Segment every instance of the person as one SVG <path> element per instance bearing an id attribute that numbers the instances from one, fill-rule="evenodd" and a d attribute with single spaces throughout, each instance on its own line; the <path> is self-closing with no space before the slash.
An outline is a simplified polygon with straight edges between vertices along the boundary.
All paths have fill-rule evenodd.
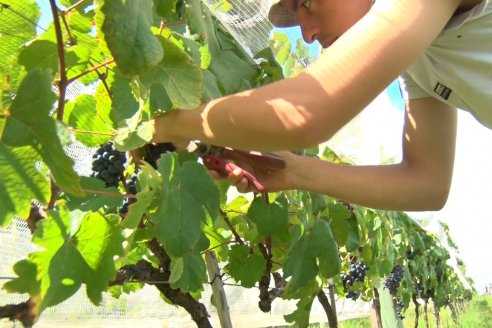
<path id="1" fill-rule="evenodd" d="M 325 49 L 316 61 L 296 76 L 253 89 L 210 101 L 193 110 L 178 110 L 154 118 L 154 141 L 181 143 L 193 140 L 245 150 L 273 151 L 285 160 L 286 166 L 283 170 L 268 169 L 253 161 L 241 162 L 239 166 L 252 171 L 268 191 L 293 190 L 309 190 L 366 207 L 391 210 L 418 211 L 438 210 L 446 204 L 452 178 L 457 126 L 457 109 L 468 110 L 485 126 L 492 128 L 492 0 L 316 0 L 276 0 L 272 5 L 268 15 L 273 24 L 279 27 L 299 25 L 306 43 L 318 41 Z M 304 149 L 328 140 L 363 109 L 395 79 L 399 79 L 406 102 L 402 138 L 402 158 L 399 163 L 384 165 L 341 165 L 310 157 L 297 155 L 287 150 Z M 254 191 L 253 187 L 244 176 L 244 169 L 235 169 L 227 178 L 241 192 Z"/>

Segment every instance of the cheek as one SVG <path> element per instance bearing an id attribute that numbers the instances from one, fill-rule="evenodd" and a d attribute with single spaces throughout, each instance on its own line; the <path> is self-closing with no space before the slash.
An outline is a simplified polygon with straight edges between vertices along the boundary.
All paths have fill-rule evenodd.
<path id="1" fill-rule="evenodd" d="M 357 1 L 353 1 L 354 5 L 350 6 L 346 6 L 339 11 L 336 16 L 338 17 L 334 20 L 339 23 L 338 24 L 339 29 L 345 31 L 347 30 L 356 23 L 369 11 L 370 7 L 371 1 Z"/>

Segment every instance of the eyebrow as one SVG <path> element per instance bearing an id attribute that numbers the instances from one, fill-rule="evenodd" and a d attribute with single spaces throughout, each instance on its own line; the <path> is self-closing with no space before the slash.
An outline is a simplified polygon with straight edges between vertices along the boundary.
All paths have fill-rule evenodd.
<path id="1" fill-rule="evenodd" d="M 295 0 L 291 1 L 284 1 L 284 5 L 286 5 L 285 7 L 289 10 L 293 12 L 294 12 L 298 9 L 299 5 L 299 4 L 301 0 Z"/>

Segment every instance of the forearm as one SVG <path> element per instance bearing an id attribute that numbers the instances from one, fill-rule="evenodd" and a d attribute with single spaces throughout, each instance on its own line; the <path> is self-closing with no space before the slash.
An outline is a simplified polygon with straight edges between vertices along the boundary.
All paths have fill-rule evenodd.
<path id="1" fill-rule="evenodd" d="M 240 149 L 270 150 L 301 149 L 310 147 L 328 139 L 345 123 L 349 113 L 345 112 L 342 119 L 330 118 L 329 112 L 335 113 L 340 111 L 337 104 L 323 96 L 324 91 L 316 81 L 306 74 L 286 80 L 276 82 L 266 86 L 217 99 L 201 106 L 195 110 L 186 111 L 182 110 L 172 112 L 155 118 L 155 141 L 166 141 L 198 139 L 202 141 L 222 146 L 229 146 Z M 361 110 L 365 104 L 358 105 Z M 320 96 L 313 98 L 313 93 Z M 318 115 L 323 111 L 325 115 Z M 307 93 L 304 88 L 310 89 Z"/>
<path id="2" fill-rule="evenodd" d="M 403 162 L 399 164 L 376 166 L 356 166 L 336 164 L 309 157 L 299 157 L 291 163 L 290 171 L 291 177 L 289 189 L 307 190 L 322 193 L 341 200 L 367 207 L 380 209 L 413 211 L 430 210 L 440 209 L 445 203 L 449 186 L 446 182 L 441 182 L 430 174 Z"/>

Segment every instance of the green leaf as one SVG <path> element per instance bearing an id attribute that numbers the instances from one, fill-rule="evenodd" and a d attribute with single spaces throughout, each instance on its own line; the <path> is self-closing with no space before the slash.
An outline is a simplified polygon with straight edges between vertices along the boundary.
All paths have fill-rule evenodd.
<path id="1" fill-rule="evenodd" d="M 202 234 L 202 225 L 208 216 L 215 215 L 219 204 L 219 195 L 211 176 L 203 166 L 195 162 L 186 162 L 181 166 L 178 159 L 178 155 L 174 153 L 165 153 L 158 162 L 158 167 L 163 179 L 162 184 L 163 193 L 160 197 L 157 212 L 150 215 L 155 225 L 156 235 L 160 239 L 169 255 L 175 257 L 182 257 L 198 243 Z"/>
<path id="2" fill-rule="evenodd" d="M 135 0 L 131 1 L 119 0 L 106 0 L 101 10 L 105 16 L 102 28 L 106 42 L 119 68 L 124 74 L 135 75 L 140 74 L 154 67 L 162 60 L 164 52 L 160 43 L 156 37 L 151 33 L 152 21 L 152 0 Z"/>
<path id="3" fill-rule="evenodd" d="M 157 14 L 162 17 L 168 19 L 172 17 L 176 14 L 176 10 L 177 0 L 153 0 L 154 9 Z"/>
<path id="4" fill-rule="evenodd" d="M 154 69 L 150 72 L 142 76 L 142 81 L 147 85 L 157 84 L 166 91 L 162 96 L 159 88 L 151 88 L 150 101 L 155 104 L 167 103 L 167 99 L 160 99 L 167 96 L 175 108 L 186 109 L 193 109 L 200 105 L 201 101 L 201 83 L 202 79 L 200 67 L 194 64 L 188 54 L 184 52 L 181 48 L 172 42 L 164 38 L 160 38 L 162 46 L 166 54 L 163 61 Z"/>
<path id="5" fill-rule="evenodd" d="M 73 108 L 65 113 L 68 118 L 68 123 L 73 129 L 80 131 L 74 134 L 77 140 L 89 147 L 95 147 L 104 144 L 110 140 L 112 136 L 112 123 L 107 114 L 98 112 L 98 108 L 96 106 L 96 99 L 91 95 L 82 95 L 77 97 L 73 103 Z"/>
<path id="6" fill-rule="evenodd" d="M 287 277 L 291 276 L 288 286 L 288 293 L 294 293 L 303 287 L 316 277 L 318 273 L 325 278 L 329 278 L 334 276 L 340 272 L 340 264 L 338 247 L 331 233 L 330 225 L 325 221 L 320 219 L 315 221 L 313 227 L 297 240 L 289 250 L 284 266 L 284 276 Z"/>
<path id="7" fill-rule="evenodd" d="M 7 226 L 15 214 L 23 218 L 27 218 L 29 214 L 31 201 L 35 199 L 45 204 L 48 202 L 50 191 L 50 185 L 48 177 L 36 169 L 36 163 L 40 158 L 33 148 L 28 146 L 13 148 L 8 147 L 0 142 L 0 167 L 3 171 L 0 175 L 0 226 Z"/>
<path id="8" fill-rule="evenodd" d="M 83 276 L 83 280 L 87 286 L 87 295 L 92 302 L 97 305 L 102 301 L 102 293 L 108 286 L 108 282 L 114 278 L 116 274 L 116 270 L 114 256 L 123 254 L 122 244 L 124 240 L 119 224 L 120 220 L 118 215 L 103 215 L 100 213 L 89 213 L 82 220 L 79 230 L 74 237 L 76 241 L 76 248 L 89 268 L 88 274 Z"/>
<path id="9" fill-rule="evenodd" d="M 350 227 L 349 230 L 347 238 L 346 245 L 345 246 L 348 252 L 352 252 L 359 248 L 359 242 L 360 244 L 359 236 L 357 218 L 353 215 L 351 218 L 347 220 L 348 223 Z"/>
<path id="10" fill-rule="evenodd" d="M 251 81 L 256 77 L 257 73 L 256 69 L 249 63 L 241 58 L 232 51 L 223 51 L 218 54 L 213 56 L 211 64 L 209 68 L 210 70 L 215 76 L 222 90 L 224 90 L 225 94 L 229 94 L 241 91 L 244 89 L 244 81 Z"/>
<path id="11" fill-rule="evenodd" d="M 2 0 L 2 4 L 8 6 L 8 8 L 2 9 L 0 23 L 0 42 L 1 46 L 0 67 L 0 71 L 12 73 L 11 69 L 15 69 L 14 64 L 20 47 L 35 37 L 36 33 L 36 26 L 31 22 L 36 22 L 40 15 L 40 10 L 36 0 L 27 0 L 23 1 L 15 0 Z"/>
<path id="12" fill-rule="evenodd" d="M 291 49 L 292 47 L 291 43 L 287 34 L 279 32 L 274 32 L 272 38 L 270 42 L 272 50 L 275 54 L 275 57 L 279 64 L 284 65 L 287 60 L 290 56 Z"/>
<path id="13" fill-rule="evenodd" d="M 312 306 L 313 302 L 320 290 L 320 288 L 317 283 L 317 282 L 313 280 L 304 288 L 298 291 L 293 297 L 294 297 L 300 300 L 297 303 L 297 309 L 292 313 L 284 316 L 285 321 L 291 323 L 295 323 L 295 327 L 300 327 L 304 328 L 309 326 L 309 321 Z"/>
<path id="14" fill-rule="evenodd" d="M 160 192 L 160 183 L 157 187 L 155 184 L 161 182 L 160 177 L 157 176 L 155 170 L 154 172 L 147 164 L 146 166 L 142 166 L 141 171 L 138 176 L 138 181 L 140 182 L 141 190 L 136 194 L 137 201 L 128 206 L 128 212 L 122 223 L 122 227 L 129 229 L 136 229 L 140 223 L 143 215 L 149 211 L 149 207 L 152 203 L 157 192 Z"/>
<path id="15" fill-rule="evenodd" d="M 287 287 L 289 293 L 295 292 L 302 288 L 317 276 L 318 271 L 318 267 L 316 259 L 316 256 L 311 253 L 312 247 L 310 244 L 309 235 L 303 235 L 298 239 L 290 249 L 284 264 L 284 277 L 291 277 Z"/>
<path id="16" fill-rule="evenodd" d="M 150 142 L 152 140 L 153 132 L 153 122 L 151 121 L 140 122 L 140 114 L 136 114 L 135 116 L 129 119 L 125 120 L 125 123 L 118 129 L 115 137 L 113 141 L 115 148 L 119 151 L 127 151 L 139 148 Z"/>
<path id="17" fill-rule="evenodd" d="M 95 212 L 106 206 L 109 207 L 116 207 L 121 205 L 123 197 L 119 195 L 118 189 L 114 187 L 106 188 L 104 181 L 91 177 L 81 177 L 81 185 L 83 189 L 87 191 L 85 197 L 77 197 L 73 196 L 69 197 L 69 201 L 67 203 L 68 209 L 75 210 L 77 209 L 86 212 L 90 211 Z M 108 194 L 109 191 L 115 194 L 115 195 Z"/>
<path id="18" fill-rule="evenodd" d="M 115 74 L 110 76 L 113 77 L 110 87 L 112 95 L 112 109 L 110 113 L 110 119 L 117 125 L 121 122 L 134 116 L 138 112 L 139 108 L 139 104 L 132 91 L 131 84 L 131 79 L 127 78 L 121 74 L 119 70 L 116 70 Z"/>
<path id="19" fill-rule="evenodd" d="M 203 258 L 199 253 L 194 252 L 190 252 L 179 258 L 172 258 L 171 263 L 171 274 L 170 281 L 172 289 L 180 289 L 185 292 L 197 292 L 203 290 L 203 286 L 204 282 L 207 282 L 207 271 L 205 262 Z"/>
<path id="20" fill-rule="evenodd" d="M 338 247 L 333 237 L 329 224 L 323 220 L 316 220 L 312 229 L 310 236 L 310 249 L 309 253 L 317 257 L 319 262 L 319 274 L 325 278 L 331 278 L 340 272 L 340 263 Z"/>
<path id="21" fill-rule="evenodd" d="M 6 290 L 10 292 L 25 293 L 32 295 L 36 295 L 40 293 L 40 285 L 37 279 L 37 266 L 33 263 L 28 260 L 22 260 L 13 265 L 13 270 L 19 278 L 6 282 L 3 287 Z"/>
<path id="22" fill-rule="evenodd" d="M 257 282 L 259 282 L 266 268 L 266 261 L 262 255 L 257 253 L 251 252 L 251 249 L 245 245 L 232 245 L 229 256 L 229 262 L 226 266 L 225 269 L 236 281 L 241 283 L 241 286 L 248 288 L 254 287 Z"/>
<path id="23" fill-rule="evenodd" d="M 65 153 L 60 140 L 59 132 L 59 128 L 54 120 L 50 116 L 50 111 L 56 98 L 51 89 L 51 83 L 50 76 L 47 72 L 43 72 L 39 70 L 33 70 L 26 77 L 22 83 L 14 100 L 7 114 L 3 128 L 0 132 L 0 141 L 9 146 L 17 147 L 30 145 L 36 149 L 50 169 L 53 176 L 59 187 L 63 190 L 72 194 L 82 196 L 83 192 L 80 186 L 79 178 L 73 170 L 73 162 Z"/>
<path id="24" fill-rule="evenodd" d="M 287 228 L 288 222 L 288 205 L 285 197 L 279 197 L 273 202 L 267 205 L 263 197 L 256 197 L 253 201 L 247 212 L 248 217 L 254 222 L 255 222 L 259 233 L 266 236 L 280 234 Z"/>
<path id="25" fill-rule="evenodd" d="M 78 225 L 70 220 L 78 215 L 69 212 L 64 208 L 60 208 L 56 211 L 50 211 L 47 218 L 39 222 L 33 237 L 33 243 L 43 248 L 29 255 L 29 262 L 20 263 L 17 273 L 19 277 L 10 282 L 8 290 L 16 292 L 28 292 L 40 302 L 37 314 L 38 315 L 46 308 L 60 303 L 72 296 L 80 287 L 83 282 L 87 285 L 87 293 L 90 299 L 95 305 L 101 301 L 101 292 L 107 288 L 108 281 L 113 278 L 116 272 L 114 257 L 122 252 L 121 244 L 123 240 L 120 230 L 117 226 L 119 219 L 115 216 L 109 216 L 105 217 L 98 213 L 91 213 L 83 216 Z M 33 279 L 33 267 L 37 268 L 37 273 Z M 32 286 L 26 286 L 25 282 L 30 282 Z"/>
<path id="26" fill-rule="evenodd" d="M 50 70 L 52 72 L 58 72 L 58 51 L 56 43 L 46 40 L 36 40 L 23 48 L 20 53 L 18 58 L 18 62 L 25 67 L 27 71 L 30 71 L 37 68 Z M 78 62 L 76 54 L 72 52 L 67 52 L 65 56 L 65 62 L 68 67 Z"/>
<path id="27" fill-rule="evenodd" d="M 203 73 L 203 99 L 207 102 L 212 100 L 223 96 L 223 95 L 219 88 L 217 79 L 216 78 L 209 70 L 204 70 Z"/>

